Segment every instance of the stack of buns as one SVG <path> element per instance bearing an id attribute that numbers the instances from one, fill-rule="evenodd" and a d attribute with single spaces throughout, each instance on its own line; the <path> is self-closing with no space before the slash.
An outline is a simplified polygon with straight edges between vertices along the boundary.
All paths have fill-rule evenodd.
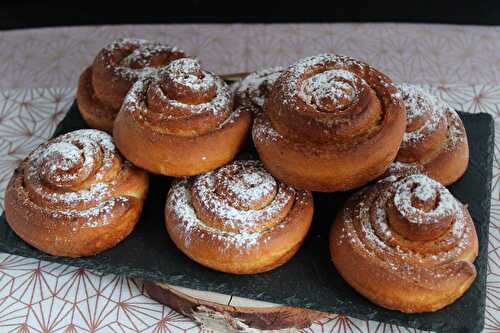
<path id="1" fill-rule="evenodd" d="M 166 198 L 165 213 L 166 230 L 178 249 L 200 264 L 227 273 L 250 274 L 268 271 L 285 263 L 299 250 L 313 220 L 313 191 L 332 192 L 359 189 L 345 204 L 334 220 L 330 236 L 331 257 L 337 270 L 352 287 L 372 301 L 384 307 L 405 312 L 435 311 L 453 302 L 468 289 L 477 274 L 473 262 L 479 250 L 474 224 L 466 208 L 444 187 L 461 178 L 468 165 L 468 143 L 464 127 L 456 112 L 438 98 L 416 87 L 394 84 L 389 77 L 367 64 L 349 57 L 327 54 L 302 59 L 287 67 L 264 69 L 251 74 L 230 86 L 220 77 L 202 68 L 200 63 L 175 47 L 142 40 L 120 39 L 103 48 L 90 66 L 81 75 L 77 95 L 79 111 L 91 129 L 67 133 L 39 146 L 17 168 L 7 188 L 5 206 L 8 223 L 17 234 L 32 246 L 53 255 L 76 257 L 92 255 L 110 248 L 125 238 L 139 221 L 148 186 L 147 172 L 178 178 L 173 182 Z M 257 155 L 245 159 L 240 152 L 254 148 Z"/>

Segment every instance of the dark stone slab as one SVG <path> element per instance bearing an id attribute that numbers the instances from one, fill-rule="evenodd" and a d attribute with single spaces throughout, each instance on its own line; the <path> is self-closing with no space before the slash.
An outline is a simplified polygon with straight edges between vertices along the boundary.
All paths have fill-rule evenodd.
<path id="1" fill-rule="evenodd" d="M 174 245 L 167 235 L 164 225 L 163 209 L 170 181 L 167 177 L 153 176 L 143 215 L 134 232 L 125 240 L 114 248 L 96 256 L 76 259 L 57 257 L 47 255 L 29 246 L 14 234 L 2 216 L 0 220 L 0 251 L 99 271 L 166 283 L 190 288 L 217 292 L 293 306 L 349 315 L 355 317 L 422 329 L 446 332 L 479 332 L 484 325 L 486 268 L 487 263 L 488 229 L 490 209 L 494 132 L 494 122 L 490 115 L 460 113 L 467 130 L 470 147 L 470 163 L 467 171 L 460 181 L 450 187 L 451 192 L 468 206 L 475 223 L 479 240 L 479 255 L 475 263 L 479 275 L 465 295 L 452 305 L 434 313 L 409 315 L 385 309 L 373 304 L 356 292 L 339 276 L 329 258 L 328 243 L 328 232 L 337 211 L 349 194 L 314 194 L 315 212 L 313 225 L 303 246 L 290 262 L 271 272 L 248 276 L 236 276 L 218 272 L 202 267 L 182 254 Z M 57 129 L 57 134 L 86 127 L 77 109 L 74 105 Z"/>

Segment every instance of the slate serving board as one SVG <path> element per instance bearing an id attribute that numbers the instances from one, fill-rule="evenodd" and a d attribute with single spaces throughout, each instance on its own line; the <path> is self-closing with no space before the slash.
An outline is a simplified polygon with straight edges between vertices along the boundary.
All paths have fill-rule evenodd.
<path id="1" fill-rule="evenodd" d="M 487 261 L 488 231 L 490 209 L 494 132 L 494 123 L 490 115 L 460 113 L 467 131 L 470 147 L 470 163 L 466 173 L 459 181 L 450 187 L 451 192 L 463 202 L 469 205 L 469 210 L 475 222 L 479 241 L 479 255 L 475 262 L 479 274 L 471 288 L 458 301 L 442 310 L 432 313 L 410 315 L 384 309 L 370 302 L 356 292 L 339 276 L 330 260 L 328 246 L 328 233 L 336 213 L 350 193 L 330 194 L 314 193 L 315 211 L 313 224 L 304 244 L 292 260 L 283 266 L 270 272 L 247 276 L 236 276 L 218 272 L 205 268 L 191 260 L 180 252 L 169 238 L 164 226 L 163 210 L 170 179 L 166 177 L 152 176 L 150 190 L 140 222 L 130 236 L 114 248 L 92 257 L 73 259 L 47 255 L 29 246 L 14 234 L 6 222 L 4 214 L 0 219 L 0 251 L 69 265 L 82 267 L 106 273 L 118 274 L 195 289 L 211 291 L 292 306 L 334 313 L 341 313 L 355 317 L 428 330 L 447 332 L 479 332 L 484 325 L 486 269 Z M 67 115 L 57 128 L 55 135 L 87 127 L 74 104 Z"/>

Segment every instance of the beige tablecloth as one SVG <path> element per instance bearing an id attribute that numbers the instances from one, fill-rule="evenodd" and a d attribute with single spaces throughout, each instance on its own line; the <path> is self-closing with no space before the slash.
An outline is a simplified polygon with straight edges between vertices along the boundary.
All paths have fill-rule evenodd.
<path id="1" fill-rule="evenodd" d="M 268 66 L 287 64 L 300 57 L 326 52 L 341 53 L 365 60 L 392 76 L 394 80 L 419 84 L 439 95 L 456 109 L 472 112 L 488 112 L 495 118 L 496 132 L 500 133 L 500 28 L 428 25 L 365 24 L 294 25 L 174 25 L 86 27 L 27 30 L 0 32 L 0 195 L 2 204 L 4 189 L 15 166 L 35 146 L 49 137 L 73 100 L 75 87 L 80 71 L 90 63 L 98 49 L 116 37 L 140 37 L 159 40 L 174 44 L 199 57 L 207 68 L 218 73 L 240 72 Z M 0 254 L 0 331 L 46 332 L 197 332 L 203 329 L 190 320 L 145 297 L 141 282 L 110 275 L 102 275 L 82 269 L 4 254 Z M 486 331 L 500 332 L 500 214 L 499 181 L 500 137 L 496 139 L 487 285 Z M 387 332 L 406 330 L 393 326 L 334 314 L 330 319 L 315 323 L 306 332 Z"/>

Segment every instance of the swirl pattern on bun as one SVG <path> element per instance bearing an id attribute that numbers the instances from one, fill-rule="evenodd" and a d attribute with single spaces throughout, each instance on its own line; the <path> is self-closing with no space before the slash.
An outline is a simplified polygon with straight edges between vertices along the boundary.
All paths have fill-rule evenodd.
<path id="1" fill-rule="evenodd" d="M 90 127 L 112 132 L 113 122 L 127 93 L 132 86 L 140 77 L 168 64 L 173 60 L 186 57 L 185 53 L 178 48 L 155 42 L 139 39 L 120 38 L 114 41 L 101 50 L 96 57 L 92 65 L 83 72 L 80 78 L 77 93 L 77 100 L 80 113 Z"/>
<path id="2" fill-rule="evenodd" d="M 288 261 L 297 251 L 305 237 L 312 220 L 313 204 L 311 192 L 297 190 L 278 181 L 264 169 L 261 161 L 243 160 L 233 162 L 214 171 L 191 178 L 179 179 L 169 191 L 166 204 L 166 226 L 170 236 L 179 249 L 194 260 L 205 266 L 218 270 L 238 274 L 249 274 L 270 270 Z"/>
<path id="3" fill-rule="evenodd" d="M 436 311 L 455 301 L 469 288 L 476 276 L 476 270 L 473 263 L 478 253 L 478 242 L 474 223 L 465 206 L 458 201 L 443 185 L 425 175 L 416 174 L 402 177 L 391 176 L 366 189 L 362 190 L 349 199 L 339 214 L 332 228 L 330 238 L 330 248 L 332 259 L 338 271 L 351 286 L 375 303 L 387 308 L 410 313 Z"/>
<path id="4" fill-rule="evenodd" d="M 96 130 L 78 130 L 57 137 L 39 146 L 17 168 L 6 190 L 5 209 L 8 223 L 16 233 L 29 244 L 47 253 L 54 255 L 75 257 L 93 255 L 114 246 L 128 235 L 133 229 L 139 218 L 148 187 L 148 177 L 146 173 L 136 168 L 122 158 L 117 151 L 109 134 Z"/>
<path id="5" fill-rule="evenodd" d="M 327 54 L 304 59 L 291 66 L 281 74 L 274 84 L 264 106 L 264 114 L 256 118 L 253 129 L 253 139 L 260 157 L 268 169 L 279 179 L 294 186 L 308 190 L 328 192 L 347 190 L 358 187 L 380 176 L 394 159 L 399 148 L 405 128 L 405 116 L 401 95 L 388 77 L 368 65 L 348 57 Z"/>
<path id="6" fill-rule="evenodd" d="M 407 127 L 396 160 L 403 163 L 419 166 L 431 177 L 443 184 L 448 185 L 459 179 L 464 173 L 468 165 L 469 153 L 467 136 L 462 122 L 457 113 L 443 101 L 420 88 L 403 84 L 398 86 L 404 101 L 407 117 Z"/>
<path id="7" fill-rule="evenodd" d="M 154 173 L 172 176 L 188 176 L 203 173 L 223 165 L 233 159 L 247 139 L 252 117 L 251 112 L 243 107 L 235 108 L 231 91 L 222 79 L 209 72 L 203 71 L 196 60 L 185 58 L 174 61 L 154 74 L 140 79 L 129 92 L 115 123 L 113 134 L 119 149 L 132 163 Z"/>

